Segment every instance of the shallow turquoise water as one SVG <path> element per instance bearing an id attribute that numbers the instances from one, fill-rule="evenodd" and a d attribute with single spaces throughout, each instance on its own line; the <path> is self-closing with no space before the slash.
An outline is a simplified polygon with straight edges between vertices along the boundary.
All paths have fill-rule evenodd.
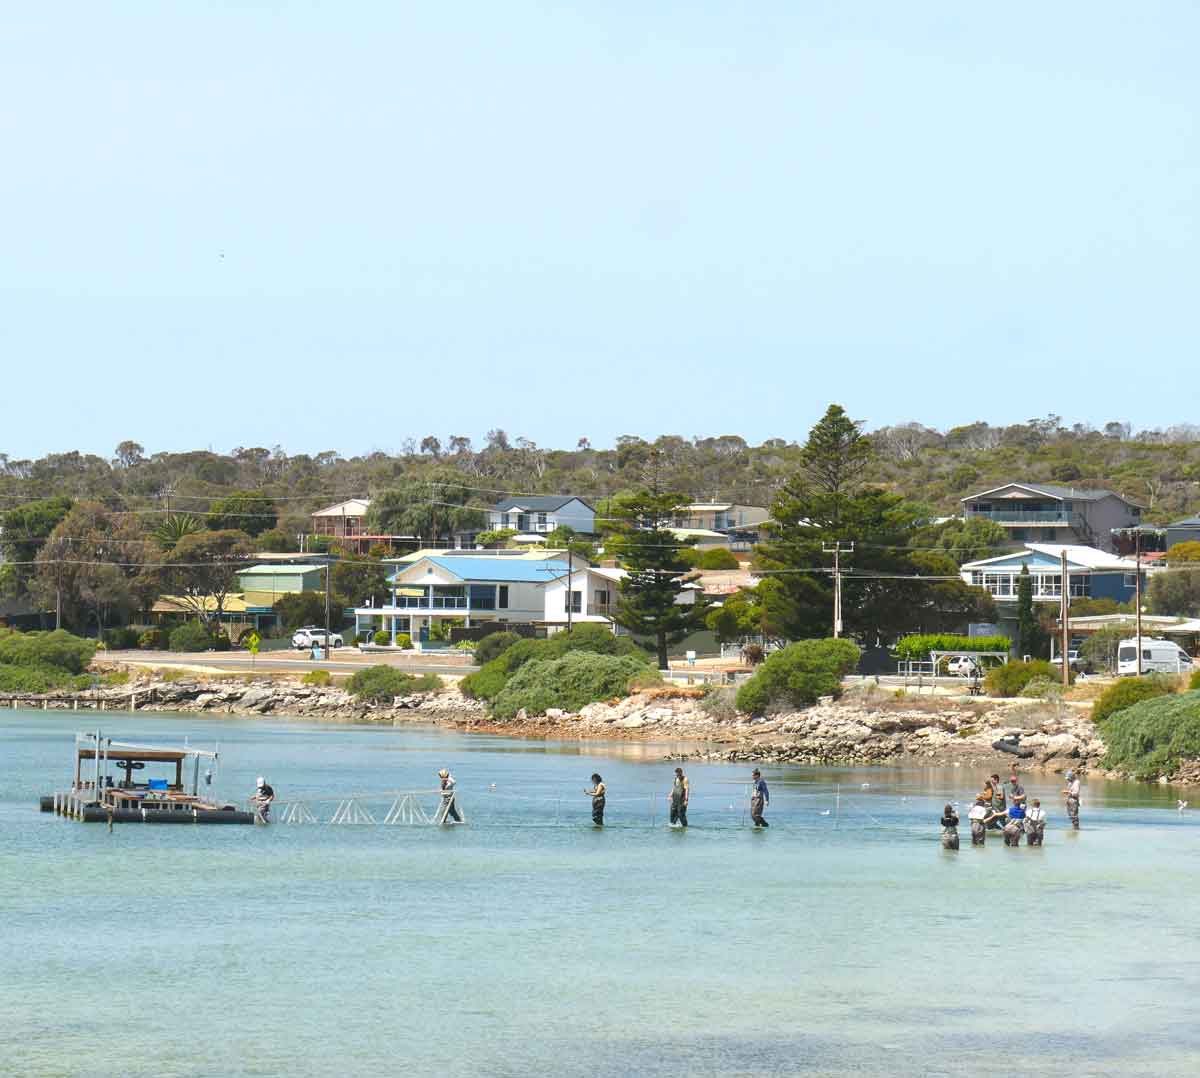
<path id="1" fill-rule="evenodd" d="M 225 798 L 242 797 L 265 772 L 281 798 L 430 788 L 439 765 L 454 769 L 469 823 L 465 828 L 295 826 L 202 828 L 80 825 L 37 812 L 36 797 L 66 784 L 77 717 L 0 713 L 0 1073 L 38 1076 L 120 1071 L 131 1076 L 270 1075 L 833 1075 L 955 1075 L 976 1072 L 1169 1075 L 1195 1073 L 1200 1044 L 1192 1002 L 1200 982 L 1200 930 L 1195 921 L 1200 817 L 1176 812 L 1174 794 L 1126 784 L 1087 784 L 1082 832 L 1066 833 L 1053 777 L 1025 783 L 1053 812 L 1045 849 L 941 851 L 936 820 L 947 797 L 965 802 L 979 776 L 953 771 L 769 769 L 772 830 L 758 834 L 744 825 L 744 767 L 692 766 L 692 828 L 680 833 L 663 826 L 671 769 L 652 748 L 511 741 L 408 727 L 396 730 L 259 721 L 102 715 L 104 732 L 130 739 L 222 747 L 216 787 Z M 583 789 L 594 769 L 610 784 L 609 828 L 593 830 Z"/>

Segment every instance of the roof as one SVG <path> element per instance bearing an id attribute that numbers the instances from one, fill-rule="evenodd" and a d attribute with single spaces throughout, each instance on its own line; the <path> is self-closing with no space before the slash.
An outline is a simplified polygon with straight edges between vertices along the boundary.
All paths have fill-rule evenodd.
<path id="1" fill-rule="evenodd" d="M 464 581 L 544 583 L 558 574 L 566 574 L 567 564 L 559 561 L 457 557 L 429 557 L 424 559 L 443 571 Z M 398 570 L 391 580 L 415 567 L 416 563 Z"/>
<path id="2" fill-rule="evenodd" d="M 521 509 L 542 512 L 551 512 L 574 500 L 578 500 L 589 509 L 593 508 L 586 500 L 574 495 L 546 495 L 544 496 L 515 496 L 504 499 L 496 503 L 492 508 L 494 512 L 505 512 L 511 509 Z"/>
<path id="3" fill-rule="evenodd" d="M 1099 570 L 1108 569 L 1129 572 L 1138 569 L 1135 560 L 1119 557 L 1091 547 L 1079 545 L 1039 544 L 1029 543 L 1021 550 L 986 559 L 965 563 L 960 569 L 966 570 L 1004 562 L 1020 562 L 1028 557 L 1030 553 L 1042 555 L 1047 558 L 1059 559 L 1064 551 L 1070 566 Z"/>
<path id="4" fill-rule="evenodd" d="M 1002 484 L 984 491 L 966 496 L 959 500 L 966 501 L 977 499 L 1010 487 L 1020 488 L 1040 495 L 1060 500 L 1089 501 L 1101 500 L 1106 497 L 1115 497 L 1131 505 L 1140 506 L 1140 504 L 1116 492 L 1101 488 L 1077 488 L 1045 483 L 1025 483 L 1012 482 Z"/>
<path id="5" fill-rule="evenodd" d="M 274 576 L 318 571 L 322 569 L 322 564 L 276 564 L 272 565 L 255 565 L 237 571 L 237 576 Z"/>
<path id="6" fill-rule="evenodd" d="M 621 568 L 601 567 L 592 567 L 585 564 L 575 565 L 570 574 L 577 578 L 585 572 L 610 581 L 619 582 L 628 576 L 627 570 Z M 565 580 L 568 575 L 568 568 L 564 563 L 561 567 L 561 572 L 549 573 L 543 583 L 549 583 L 560 580 Z"/>
<path id="7" fill-rule="evenodd" d="M 678 528 L 668 528 L 678 539 L 710 539 L 722 541 L 728 541 L 728 536 L 724 533 L 706 529 Z"/>
<path id="8" fill-rule="evenodd" d="M 289 563 L 322 562 L 326 555 L 320 553 L 260 552 L 256 552 L 254 556 L 257 560 L 264 562 L 277 562 L 285 564 Z"/>
<path id="9" fill-rule="evenodd" d="M 313 512 L 310 516 L 317 517 L 354 516 L 364 516 L 368 510 L 371 503 L 369 498 L 352 498 Z"/>
<path id="10" fill-rule="evenodd" d="M 214 612 L 218 606 L 214 596 L 206 596 L 201 599 L 194 600 L 172 595 L 161 595 L 150 608 L 152 613 L 195 613 L 199 603 L 205 612 Z M 247 606 L 244 595 L 237 593 L 226 594 L 222 607 L 224 614 L 242 614 L 247 612 Z"/>
<path id="11" fill-rule="evenodd" d="M 475 558 L 494 558 L 504 560 L 520 560 L 542 562 L 549 560 L 560 560 L 566 557 L 567 550 L 559 548 L 538 547 L 526 549 L 467 549 L 423 548 L 397 557 L 381 559 L 386 563 L 393 564 L 412 565 L 426 557 Z M 582 566 L 584 559 L 577 557 L 577 560 Z"/>

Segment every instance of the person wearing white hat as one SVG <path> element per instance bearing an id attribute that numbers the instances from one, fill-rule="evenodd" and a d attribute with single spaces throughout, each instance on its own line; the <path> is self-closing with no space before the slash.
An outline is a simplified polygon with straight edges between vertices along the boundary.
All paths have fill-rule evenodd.
<path id="1" fill-rule="evenodd" d="M 444 824 L 451 821 L 461 823 L 462 819 L 456 807 L 454 790 L 455 786 L 454 778 L 448 769 L 442 768 L 438 773 L 440 783 L 442 802 L 437 821 Z"/>
<path id="2" fill-rule="evenodd" d="M 1074 770 L 1067 770 L 1066 775 L 1067 786 L 1063 791 L 1066 801 L 1066 810 L 1073 829 L 1079 829 L 1079 812 L 1081 791 L 1079 778 Z"/>
<path id="3" fill-rule="evenodd" d="M 270 806 L 275 798 L 275 793 L 272 787 L 266 783 L 265 778 L 260 775 L 256 781 L 256 792 L 252 799 L 255 804 L 258 818 L 262 823 L 269 823 Z"/>

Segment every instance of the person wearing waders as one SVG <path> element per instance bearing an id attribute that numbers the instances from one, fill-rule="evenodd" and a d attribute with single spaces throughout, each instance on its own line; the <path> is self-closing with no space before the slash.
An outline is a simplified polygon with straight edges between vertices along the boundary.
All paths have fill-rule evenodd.
<path id="1" fill-rule="evenodd" d="M 462 819 L 456 807 L 455 790 L 455 780 L 449 770 L 442 768 L 438 773 L 440 784 L 442 803 L 438 818 L 443 825 L 451 820 L 457 823 L 461 823 Z"/>
<path id="2" fill-rule="evenodd" d="M 958 832 L 959 816 L 951 804 L 945 804 L 941 821 L 941 844 L 943 849 L 959 850 L 959 836 Z"/>
<path id="3" fill-rule="evenodd" d="M 988 826 L 994 829 L 1001 829 L 1006 825 L 1007 814 L 1006 795 L 998 774 L 992 774 L 989 784 L 992 790 L 991 813 L 988 819 Z"/>
<path id="4" fill-rule="evenodd" d="M 1063 791 L 1066 801 L 1066 810 L 1073 829 L 1079 829 L 1080 785 L 1080 781 L 1074 770 L 1068 770 L 1066 774 L 1066 787 Z"/>
<path id="5" fill-rule="evenodd" d="M 1019 846 L 1021 837 L 1024 832 L 1024 821 L 1026 813 L 1023 805 L 1014 803 L 1008 808 L 1008 817 L 1003 829 L 1004 840 L 1005 846 Z"/>
<path id="6" fill-rule="evenodd" d="M 1027 846 L 1039 846 L 1043 844 L 1046 816 L 1045 812 L 1041 807 L 1039 799 L 1033 799 L 1030 808 L 1026 811 L 1025 827 Z"/>
<path id="7" fill-rule="evenodd" d="M 603 826 L 606 795 L 606 787 L 599 774 L 593 773 L 591 777 L 592 788 L 583 792 L 592 799 L 592 816 L 593 824 L 597 826 Z"/>
<path id="8" fill-rule="evenodd" d="M 264 823 L 269 823 L 270 806 L 275 798 L 275 793 L 273 789 L 265 780 L 264 776 L 258 776 L 256 783 L 256 792 L 252 799 L 255 805 L 258 818 Z"/>
<path id="9" fill-rule="evenodd" d="M 688 827 L 687 814 L 689 795 L 689 784 L 682 768 L 677 766 L 670 796 L 670 826 L 679 826 L 684 828 Z"/>
<path id="10" fill-rule="evenodd" d="M 986 827 L 986 820 L 988 816 L 988 807 L 981 795 L 976 801 L 968 813 L 970 823 L 972 846 L 981 846 L 985 845 Z"/>
<path id="11" fill-rule="evenodd" d="M 1010 773 L 1010 778 L 1007 784 L 1008 802 L 1012 805 L 1020 806 L 1024 810 L 1026 803 L 1026 795 L 1023 786 L 1020 784 L 1015 766 Z"/>
<path id="12" fill-rule="evenodd" d="M 765 808 L 769 806 L 769 791 L 766 783 L 763 779 L 760 771 L 756 767 L 752 774 L 753 783 L 750 804 L 751 815 L 755 829 L 770 826 L 763 816 Z"/>

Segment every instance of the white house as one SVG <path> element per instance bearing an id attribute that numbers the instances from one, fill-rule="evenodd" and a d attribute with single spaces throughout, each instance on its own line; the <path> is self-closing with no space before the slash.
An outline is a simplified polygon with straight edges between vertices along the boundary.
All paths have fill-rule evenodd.
<path id="1" fill-rule="evenodd" d="M 489 530 L 513 529 L 522 534 L 542 535 L 551 533 L 560 526 L 571 527 L 575 532 L 591 534 L 595 531 L 595 510 L 589 503 L 575 496 L 514 496 L 498 502 L 489 512 Z"/>
<path id="2" fill-rule="evenodd" d="M 355 633 L 385 631 L 394 640 L 398 633 L 407 633 L 414 639 L 427 639 L 429 631 L 436 621 L 454 620 L 468 626 L 484 621 L 529 623 L 542 620 L 545 611 L 543 584 L 567 570 L 566 562 L 518 558 L 458 555 L 428 556 L 401 567 L 389 578 L 392 600 L 384 606 L 355 608 Z"/>
<path id="3" fill-rule="evenodd" d="M 542 619 L 550 630 L 567 627 L 567 605 L 569 601 L 571 624 L 590 623 L 608 624 L 621 633 L 614 620 L 617 608 L 619 583 L 629 575 L 625 569 L 584 566 L 575 567 L 570 573 L 565 571 L 542 585 L 544 592 L 544 613 Z M 694 604 L 702 590 L 701 585 L 689 581 L 674 601 L 680 605 Z"/>
<path id="4" fill-rule="evenodd" d="M 1083 598 L 1110 598 L 1123 602 L 1131 598 L 1135 592 L 1137 567 L 1135 562 L 1091 547 L 1074 545 L 1028 544 L 1023 550 L 964 564 L 960 570 L 964 582 L 984 588 L 999 603 L 1002 616 L 1014 616 L 1020 576 L 1024 565 L 1030 570 L 1034 602 L 1059 601 L 1062 593 L 1061 556 L 1065 552 L 1067 559 L 1069 596 Z"/>

